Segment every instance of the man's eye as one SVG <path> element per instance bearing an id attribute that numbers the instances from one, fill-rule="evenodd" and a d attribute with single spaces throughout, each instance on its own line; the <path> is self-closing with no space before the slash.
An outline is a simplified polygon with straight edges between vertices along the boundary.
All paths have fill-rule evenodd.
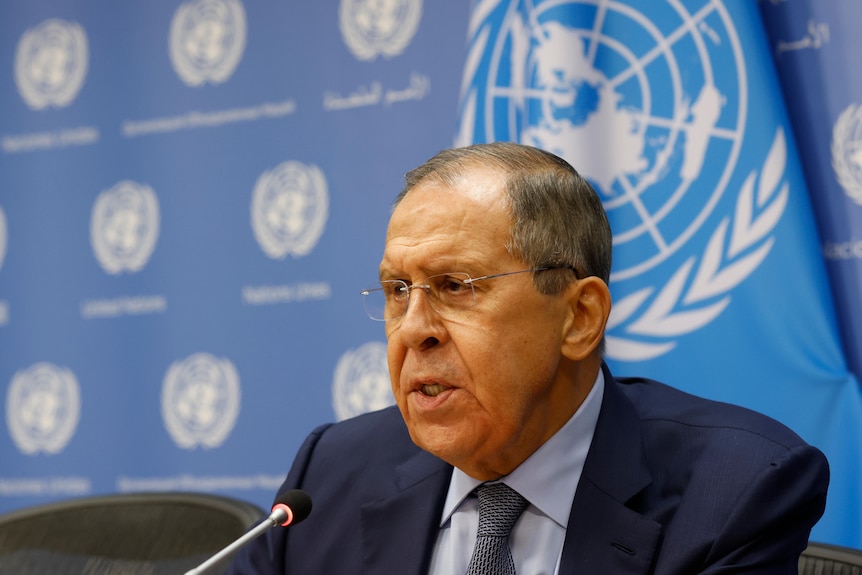
<path id="1" fill-rule="evenodd" d="M 460 279 L 455 277 L 447 277 L 441 278 L 439 290 L 448 294 L 455 295 L 461 292 L 469 292 L 471 288 Z"/>
<path id="2" fill-rule="evenodd" d="M 400 298 L 406 297 L 409 292 L 409 290 L 404 283 L 395 281 L 383 282 L 384 293 L 385 293 L 387 297 Z"/>

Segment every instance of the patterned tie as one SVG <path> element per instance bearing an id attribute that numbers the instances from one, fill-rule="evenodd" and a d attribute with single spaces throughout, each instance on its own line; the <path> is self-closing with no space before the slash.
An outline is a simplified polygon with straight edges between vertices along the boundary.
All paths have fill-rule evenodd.
<path id="1" fill-rule="evenodd" d="M 519 493 L 502 483 L 482 484 L 476 490 L 479 501 L 479 523 L 477 539 L 467 571 L 467 575 L 517 575 L 508 542 L 508 537 L 514 525 L 528 503 Z"/>

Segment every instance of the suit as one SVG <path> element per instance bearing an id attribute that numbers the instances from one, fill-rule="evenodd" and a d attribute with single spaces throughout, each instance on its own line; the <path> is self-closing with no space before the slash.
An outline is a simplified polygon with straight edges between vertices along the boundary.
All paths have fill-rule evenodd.
<path id="1" fill-rule="evenodd" d="M 795 573 L 798 555 L 806 546 L 810 530 L 824 512 L 829 468 L 824 456 L 778 422 L 743 408 L 701 399 L 649 379 L 615 379 L 605 370 L 606 387 L 596 430 L 573 503 L 559 573 L 600 574 Z M 301 488 L 310 494 L 315 508 L 304 523 L 284 529 L 273 529 L 241 551 L 231 573 L 304 574 L 419 574 L 427 572 L 453 467 L 413 445 L 396 407 L 315 429 L 302 445 L 281 490 Z"/>

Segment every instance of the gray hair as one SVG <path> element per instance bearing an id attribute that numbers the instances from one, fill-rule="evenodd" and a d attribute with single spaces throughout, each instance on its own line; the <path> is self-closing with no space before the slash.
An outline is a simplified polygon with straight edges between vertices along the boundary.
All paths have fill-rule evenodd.
<path id="1" fill-rule="evenodd" d="M 497 168 L 506 174 L 506 192 L 512 220 L 512 228 L 507 250 L 533 268 L 550 267 L 570 268 L 578 278 L 595 276 L 609 284 L 612 256 L 612 236 L 608 220 L 600 199 L 592 187 L 569 163 L 555 155 L 537 148 L 508 142 L 497 142 L 444 150 L 405 175 L 405 186 L 394 202 L 395 207 L 416 186 L 429 180 L 452 186 L 472 168 L 479 167 Z M 572 279 L 572 272 L 562 269 L 533 275 L 535 284 L 541 293 L 552 294 L 561 292 Z"/>

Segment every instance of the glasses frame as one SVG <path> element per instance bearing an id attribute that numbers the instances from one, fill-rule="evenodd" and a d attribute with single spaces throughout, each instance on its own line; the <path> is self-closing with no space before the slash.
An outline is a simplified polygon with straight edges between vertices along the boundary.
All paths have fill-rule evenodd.
<path id="1" fill-rule="evenodd" d="M 473 302 L 470 307 L 475 306 L 476 298 L 473 286 L 474 282 L 531 272 L 533 273 L 550 270 L 567 269 L 573 272 L 576 279 L 581 279 L 578 272 L 574 266 L 544 266 L 546 267 L 533 268 L 487 275 L 474 278 L 464 272 L 447 272 L 430 276 L 421 282 L 410 284 L 403 280 L 380 280 L 384 282 L 399 283 L 403 285 L 406 292 L 403 312 L 399 315 L 388 318 L 382 318 L 374 317 L 367 306 L 367 296 L 374 292 L 384 291 L 384 287 L 361 290 L 360 294 L 363 298 L 366 314 L 372 321 L 388 322 L 403 318 L 408 311 L 411 293 L 415 289 L 421 289 L 429 296 L 432 285 L 426 283 L 428 279 L 443 276 L 467 276 L 463 283 L 471 287 Z M 432 307 L 437 313 L 441 313 Z"/>

